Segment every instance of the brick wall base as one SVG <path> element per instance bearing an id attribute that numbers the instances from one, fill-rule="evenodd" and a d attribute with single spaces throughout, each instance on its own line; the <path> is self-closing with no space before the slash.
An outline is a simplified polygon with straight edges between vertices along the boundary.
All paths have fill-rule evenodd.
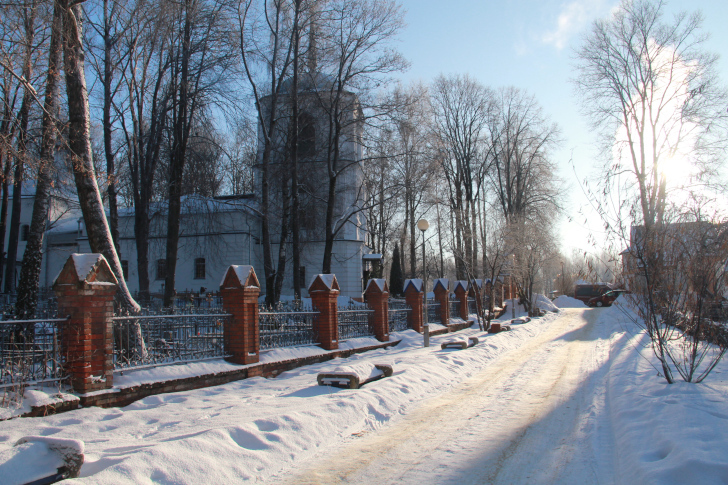
<path id="1" fill-rule="evenodd" d="M 345 358 L 355 354 L 397 345 L 401 341 L 395 341 L 373 346 L 354 349 L 338 350 L 332 351 L 325 354 L 269 363 L 253 364 L 240 369 L 212 374 L 184 378 L 161 382 L 149 383 L 122 389 L 112 389 L 79 396 L 81 406 L 118 407 L 125 406 L 145 397 L 160 394 L 191 390 L 220 385 L 235 381 L 257 376 L 268 377 L 274 377 L 283 372 L 303 366 L 327 361 L 337 358 Z"/>

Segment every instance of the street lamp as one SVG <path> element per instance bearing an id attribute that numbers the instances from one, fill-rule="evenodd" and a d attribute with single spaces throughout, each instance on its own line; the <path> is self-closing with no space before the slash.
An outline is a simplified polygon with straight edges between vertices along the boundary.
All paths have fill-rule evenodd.
<path id="1" fill-rule="evenodd" d="M 514 271 L 515 273 L 515 254 L 512 254 L 513 260 L 513 264 L 511 270 L 511 277 L 510 275 L 511 283 L 511 288 L 512 318 L 515 319 L 515 297 L 514 299 L 515 294 L 513 276 Z"/>
<path id="2" fill-rule="evenodd" d="M 417 227 L 422 233 L 422 258 L 423 280 L 424 299 L 423 312 L 423 329 L 424 347 L 429 347 L 429 329 L 428 318 L 427 295 L 426 265 L 425 256 L 425 232 L 429 227 L 429 223 L 426 219 L 422 219 L 417 222 Z"/>

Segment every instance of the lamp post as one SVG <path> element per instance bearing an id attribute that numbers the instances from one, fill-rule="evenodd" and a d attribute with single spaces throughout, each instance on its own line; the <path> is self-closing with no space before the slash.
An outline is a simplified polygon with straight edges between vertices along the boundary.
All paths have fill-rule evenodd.
<path id="1" fill-rule="evenodd" d="M 417 222 L 417 227 L 422 233 L 422 258 L 423 280 L 424 299 L 423 312 L 423 329 L 424 347 L 429 347 L 429 330 L 428 317 L 427 294 L 426 287 L 427 289 L 425 252 L 425 232 L 429 227 L 429 223 L 426 219 L 422 219 Z"/>
<path id="2" fill-rule="evenodd" d="M 513 276 L 514 271 L 515 273 L 515 254 L 512 254 L 513 259 L 513 263 L 511 271 L 511 288 L 512 318 L 515 319 L 515 297 L 514 299 L 515 294 Z"/>

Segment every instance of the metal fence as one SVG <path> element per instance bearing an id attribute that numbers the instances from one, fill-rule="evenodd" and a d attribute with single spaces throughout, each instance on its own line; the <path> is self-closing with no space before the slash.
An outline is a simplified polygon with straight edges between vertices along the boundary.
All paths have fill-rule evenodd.
<path id="1" fill-rule="evenodd" d="M 440 316 L 440 306 L 441 308 L 440 302 L 433 299 L 427 299 L 427 311 L 428 323 L 441 323 Z"/>
<path id="2" fill-rule="evenodd" d="M 0 321 L 0 389 L 15 388 L 22 391 L 23 386 L 60 381 L 64 378 L 60 350 L 60 324 L 66 322 L 67 318 L 42 318 L 29 320 L 6 320 Z"/>
<path id="3" fill-rule="evenodd" d="M 453 295 L 452 296 L 451 294 L 449 304 L 450 302 L 450 318 L 461 318 L 460 311 L 460 300 Z"/>
<path id="4" fill-rule="evenodd" d="M 470 298 L 470 296 L 467 300 L 468 308 L 468 314 L 478 314 L 477 303 L 477 302 L 475 298 Z"/>
<path id="5" fill-rule="evenodd" d="M 121 316 L 112 318 L 114 330 L 114 369 L 150 366 L 176 362 L 185 362 L 224 357 L 223 328 L 225 321 L 230 315 L 221 313 L 199 312 L 197 308 L 194 313 L 145 315 L 137 316 Z"/>
<path id="6" fill-rule="evenodd" d="M 390 332 L 403 331 L 409 329 L 409 317 L 412 310 L 405 300 L 399 299 L 390 299 L 388 303 L 388 316 L 389 330 Z"/>
<path id="7" fill-rule="evenodd" d="M 303 345 L 315 344 L 317 341 L 313 328 L 313 319 L 320 313 L 316 311 L 259 311 L 259 324 L 260 346 L 261 350 L 273 348 L 298 346 Z"/>
<path id="8" fill-rule="evenodd" d="M 343 307 L 338 309 L 338 316 L 339 336 L 340 340 L 346 340 L 352 338 L 374 336 L 373 328 L 370 322 L 370 317 L 375 311 L 364 308 Z"/>

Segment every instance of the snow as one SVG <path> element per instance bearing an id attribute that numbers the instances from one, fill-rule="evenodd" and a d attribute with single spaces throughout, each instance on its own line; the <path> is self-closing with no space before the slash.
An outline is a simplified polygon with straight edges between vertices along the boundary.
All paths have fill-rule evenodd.
<path id="1" fill-rule="evenodd" d="M 433 281 L 433 291 L 437 286 L 438 284 L 442 286 L 446 291 L 449 287 L 449 280 L 446 278 L 438 278 Z"/>
<path id="2" fill-rule="evenodd" d="M 250 265 L 231 265 L 231 267 L 234 271 L 237 278 L 241 285 L 245 284 L 251 272 L 254 273 L 254 268 Z M 224 274 L 219 286 L 222 287 L 224 283 L 225 279 L 227 275 L 227 270 Z"/>
<path id="3" fill-rule="evenodd" d="M 562 295 L 553 300 L 553 305 L 559 308 L 585 308 L 588 306 L 580 300 L 564 295 Z"/>
<path id="4" fill-rule="evenodd" d="M 0 462 L 18 461 L 11 445 L 24 436 L 39 435 L 85 441 L 86 459 L 78 483 L 237 483 L 245 480 L 269 483 L 288 478 L 309 466 L 332 467 L 344 459 L 349 466 L 362 455 L 372 462 L 371 470 L 348 481 L 362 483 L 456 483 L 467 481 L 474 483 L 725 483 L 728 478 L 728 456 L 725 438 L 728 434 L 728 361 L 722 361 L 703 384 L 667 383 L 655 375 L 655 360 L 645 335 L 628 322 L 619 304 L 603 309 L 574 308 L 550 314 L 496 335 L 470 328 L 459 333 L 431 337 L 431 348 L 422 348 L 422 336 L 411 330 L 391 334 L 400 345 L 291 370 L 272 380 L 258 377 L 209 388 L 148 397 L 123 408 L 87 408 L 43 418 L 11 420 L 0 427 Z M 392 363 L 395 374 L 354 391 L 317 386 L 316 374 L 344 367 L 363 372 L 382 362 Z M 441 343 L 454 338 L 478 337 L 480 344 L 457 352 L 439 350 Z M 263 353 L 261 359 L 277 359 L 324 351 L 311 346 Z M 23 467 L 38 470 L 46 466 L 41 443 L 21 445 L 39 449 Z"/>
<path id="5" fill-rule="evenodd" d="M 4 484 L 11 485 L 19 485 L 44 478 L 55 474 L 58 468 L 64 465 L 62 457 L 57 453 L 49 448 L 48 444 L 43 442 L 28 442 L 11 448 L 0 451 L 0 475 Z"/>
<path id="6" fill-rule="evenodd" d="M 459 287 L 463 287 L 461 288 L 466 291 L 468 290 L 468 281 L 466 280 L 457 280 L 455 283 L 453 291 L 456 291 Z"/>
<path id="7" fill-rule="evenodd" d="M 311 286 L 317 278 L 320 278 L 322 282 L 329 290 L 333 289 L 335 279 L 335 275 L 331 274 L 319 274 L 315 275 L 308 286 L 310 288 Z"/>
<path id="8" fill-rule="evenodd" d="M 535 299 L 535 306 L 541 309 L 549 311 L 558 311 L 558 306 L 543 294 L 536 294 Z"/>
<path id="9" fill-rule="evenodd" d="M 370 379 L 381 376 L 384 373 L 376 367 L 372 362 L 359 362 L 354 364 L 341 366 L 337 366 L 333 369 L 328 369 L 324 368 L 320 373 L 335 375 L 353 375 L 357 376 L 359 382 L 362 383 Z"/>
<path id="10" fill-rule="evenodd" d="M 376 285 L 376 287 L 380 290 L 378 291 L 384 292 L 386 287 L 387 287 L 386 281 L 385 279 L 371 278 L 367 284 L 366 290 L 368 290 L 371 285 Z"/>
<path id="11" fill-rule="evenodd" d="M 413 278 L 411 279 L 405 279 L 403 287 L 405 291 L 406 291 L 409 285 L 413 286 L 417 292 L 422 292 L 423 284 L 423 283 L 422 279 L 418 278 Z"/>
<path id="12" fill-rule="evenodd" d="M 59 404 L 63 402 L 73 400 L 78 401 L 78 397 L 73 395 L 59 392 L 57 389 L 52 389 L 43 388 L 39 389 L 24 389 L 22 399 L 15 399 L 15 395 L 10 393 L 7 394 L 8 401 L 19 401 L 19 405 L 4 406 L 0 406 L 0 421 L 31 412 L 33 407 Z"/>

